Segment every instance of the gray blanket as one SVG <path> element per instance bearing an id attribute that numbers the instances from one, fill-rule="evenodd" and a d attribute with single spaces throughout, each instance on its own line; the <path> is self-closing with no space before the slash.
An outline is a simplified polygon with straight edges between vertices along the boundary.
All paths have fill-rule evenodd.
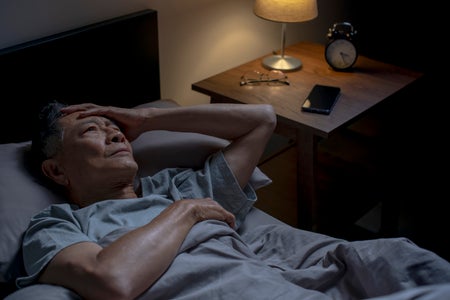
<path id="1" fill-rule="evenodd" d="M 319 299 L 366 299 L 371 298 L 379 300 L 420 299 L 450 299 L 450 264 L 431 252 L 417 247 L 407 239 L 402 238 L 349 242 L 314 233 L 301 230 L 285 225 L 261 225 L 246 231 L 240 235 L 220 221 L 205 221 L 195 225 L 180 248 L 179 254 L 168 269 L 157 282 L 138 299 Z M 63 288 L 47 285 L 35 285 L 20 290 L 5 299 L 7 300 L 26 299 L 78 299 L 77 295 Z M 125 232 L 121 231 L 110 236 L 102 242 L 106 244 Z"/>

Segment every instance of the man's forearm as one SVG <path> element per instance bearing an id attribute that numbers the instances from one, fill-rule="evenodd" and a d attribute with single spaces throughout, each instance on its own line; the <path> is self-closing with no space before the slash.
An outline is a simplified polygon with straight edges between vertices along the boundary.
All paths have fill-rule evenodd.
<path id="1" fill-rule="evenodd" d="M 120 284 L 124 290 L 130 290 L 127 294 L 131 294 L 136 297 L 155 282 L 166 270 L 172 262 L 186 236 L 194 224 L 205 219 L 215 219 L 223 221 L 234 227 L 234 216 L 225 210 L 216 202 L 208 198 L 203 199 L 181 200 L 170 206 L 148 224 L 125 235 L 100 252 L 98 258 L 107 273 L 115 272 L 112 278 L 120 278 L 116 284 Z"/>
<path id="2" fill-rule="evenodd" d="M 137 296 L 157 280 L 170 265 L 177 253 L 179 248 L 185 237 L 194 223 L 194 220 L 181 211 L 171 211 L 178 209 L 175 207 L 169 207 L 150 223 L 127 234 L 103 250 L 99 253 L 98 260 L 104 262 L 105 272 L 109 273 L 114 272 L 117 274 L 112 276 L 120 279 L 116 284 L 123 285 L 123 289 L 130 289 L 129 293 Z"/>
<path id="3" fill-rule="evenodd" d="M 165 130 L 195 132 L 227 139 L 233 141 L 230 145 L 224 149 L 225 158 L 228 163 L 240 186 L 244 187 L 247 183 L 263 152 L 276 124 L 276 116 L 271 105 L 220 104 L 208 104 L 202 105 L 176 108 L 172 109 L 148 110 L 144 121 L 142 122 L 144 130 L 150 130 L 161 129 Z"/>
<path id="4" fill-rule="evenodd" d="M 196 132 L 231 140 L 235 139 L 247 133 L 256 127 L 266 122 L 270 121 L 270 113 L 271 107 L 267 105 L 221 104 L 208 104 L 201 105 L 163 109 L 149 109 L 147 118 L 143 125 L 144 131 L 153 130 L 164 130 L 190 132 Z"/>

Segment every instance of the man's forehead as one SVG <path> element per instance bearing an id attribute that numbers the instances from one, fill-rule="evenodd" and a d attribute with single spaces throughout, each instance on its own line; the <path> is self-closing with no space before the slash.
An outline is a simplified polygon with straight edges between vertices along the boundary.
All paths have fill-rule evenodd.
<path id="1" fill-rule="evenodd" d="M 80 113 L 81 112 L 75 112 L 70 114 L 62 116 L 60 119 L 61 124 L 65 127 L 68 126 L 78 126 L 87 123 L 91 123 L 91 122 L 95 123 L 104 124 L 113 124 L 115 123 L 111 120 L 103 116 L 95 116 L 79 117 Z"/>

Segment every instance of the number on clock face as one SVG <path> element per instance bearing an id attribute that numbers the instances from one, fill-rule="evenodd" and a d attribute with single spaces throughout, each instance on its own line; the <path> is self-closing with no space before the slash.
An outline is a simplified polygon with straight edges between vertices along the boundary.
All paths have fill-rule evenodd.
<path id="1" fill-rule="evenodd" d="M 357 57 L 357 51 L 353 43 L 349 42 L 348 40 L 342 39 L 337 39 L 327 45 L 326 54 L 326 59 L 329 64 L 334 68 L 339 69 L 347 69 L 351 67 L 356 61 Z"/>

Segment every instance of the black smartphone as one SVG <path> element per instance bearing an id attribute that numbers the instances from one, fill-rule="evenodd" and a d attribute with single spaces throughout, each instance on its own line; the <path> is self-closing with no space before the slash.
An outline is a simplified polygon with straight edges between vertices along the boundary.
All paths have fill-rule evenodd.
<path id="1" fill-rule="evenodd" d="M 301 107 L 302 111 L 312 112 L 322 114 L 326 114 L 326 115 L 330 114 L 336 102 L 340 95 L 340 89 L 339 87 L 323 85 L 316 84 L 312 89 L 309 94 L 304 101 Z"/>

